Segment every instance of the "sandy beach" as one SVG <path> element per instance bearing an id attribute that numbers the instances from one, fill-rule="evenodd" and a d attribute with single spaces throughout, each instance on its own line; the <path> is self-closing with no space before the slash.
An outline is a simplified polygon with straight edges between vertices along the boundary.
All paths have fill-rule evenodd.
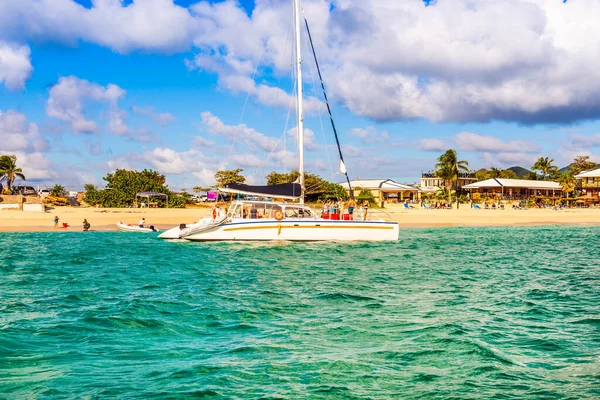
<path id="1" fill-rule="evenodd" d="M 475 210 L 464 204 L 459 210 L 405 209 L 399 206 L 389 205 L 383 211 L 388 214 L 388 219 L 399 222 L 401 228 L 471 226 L 519 226 L 542 225 L 600 225 L 600 209 L 571 209 L 563 210 L 541 209 L 515 210 L 511 209 L 501 210 Z M 0 210 L 0 231 L 54 231 L 53 217 L 58 215 L 61 225 L 64 221 L 69 224 L 68 230 L 80 230 L 84 219 L 88 220 L 92 226 L 92 230 L 115 230 L 117 221 L 135 224 L 144 216 L 148 225 L 153 225 L 160 229 L 166 229 L 182 223 L 191 223 L 210 214 L 212 208 L 164 209 L 112 209 L 81 207 L 56 207 L 43 213 L 8 210 Z M 65 231 L 60 227 L 59 231 Z"/>

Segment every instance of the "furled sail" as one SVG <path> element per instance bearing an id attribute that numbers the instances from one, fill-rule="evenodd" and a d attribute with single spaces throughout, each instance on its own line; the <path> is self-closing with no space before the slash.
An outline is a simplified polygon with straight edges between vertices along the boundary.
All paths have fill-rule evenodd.
<path id="1" fill-rule="evenodd" d="M 288 199 L 297 199 L 301 197 L 302 193 L 300 184 L 296 183 L 286 183 L 272 186 L 255 186 L 240 184 L 228 184 L 221 188 L 219 188 L 219 191 L 226 193 L 249 195 Z"/>

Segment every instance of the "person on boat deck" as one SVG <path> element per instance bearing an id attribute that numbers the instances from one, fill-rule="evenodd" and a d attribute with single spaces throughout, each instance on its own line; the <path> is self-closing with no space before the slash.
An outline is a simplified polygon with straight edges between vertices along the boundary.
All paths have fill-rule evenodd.
<path id="1" fill-rule="evenodd" d="M 83 231 L 86 232 L 90 229 L 91 226 L 87 220 L 88 219 L 84 219 L 83 224 Z"/>
<path id="2" fill-rule="evenodd" d="M 328 200 L 323 203 L 322 212 L 322 214 L 327 214 L 329 213 L 330 201 Z"/>
<path id="3" fill-rule="evenodd" d="M 216 204 L 215 207 L 214 212 L 215 210 L 214 216 L 215 214 L 215 219 L 220 219 L 222 216 L 222 210 L 218 204 Z"/>
<path id="4" fill-rule="evenodd" d="M 242 213 L 242 217 L 243 219 L 247 219 L 248 217 L 248 213 L 246 208 L 243 208 Z"/>
<path id="5" fill-rule="evenodd" d="M 354 219 L 353 218 L 353 212 L 356 205 L 354 199 L 350 199 L 350 200 L 348 203 L 348 212 L 350 220 Z"/>
<path id="6" fill-rule="evenodd" d="M 255 205 L 253 204 L 251 209 L 250 212 L 250 218 L 253 219 L 257 219 L 258 217 L 258 210 L 257 210 Z"/>
<path id="7" fill-rule="evenodd" d="M 145 218 L 142 218 L 139 222 L 139 227 L 142 228 L 144 227 L 145 222 Z"/>
<path id="8" fill-rule="evenodd" d="M 368 209 L 369 205 L 369 201 L 365 199 L 363 202 L 363 221 L 366 221 L 367 219 Z"/>

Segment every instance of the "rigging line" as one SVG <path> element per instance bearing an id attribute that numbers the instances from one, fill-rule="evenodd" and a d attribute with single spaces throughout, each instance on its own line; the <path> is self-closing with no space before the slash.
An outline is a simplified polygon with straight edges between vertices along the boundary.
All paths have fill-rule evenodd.
<path id="1" fill-rule="evenodd" d="M 354 196 L 349 177 L 346 170 L 336 128 L 334 123 L 330 106 L 327 96 L 325 88 L 317 58 L 312 38 L 306 17 L 304 19 L 311 47 L 320 81 L 323 93 L 330 119 L 338 149 L 339 154 L 341 163 L 344 164 L 344 171 L 348 185 L 350 198 L 354 200 Z"/>
<path id="2" fill-rule="evenodd" d="M 312 87 L 314 96 L 318 103 L 317 108 L 321 130 L 322 135 L 325 146 L 325 150 L 331 175 L 332 176 L 337 175 L 333 171 L 330 155 L 329 153 L 327 140 L 325 135 L 323 122 L 321 110 L 321 103 L 318 98 L 314 76 L 314 73 L 312 67 L 312 63 L 308 63 L 312 82 Z"/>
<path id="3" fill-rule="evenodd" d="M 320 187 L 323 186 L 329 185 L 329 184 L 328 180 L 332 178 L 337 174 L 333 174 L 333 175 L 326 177 L 322 178 L 322 181 L 316 183 L 306 188 L 307 192 L 308 190 L 312 190 Z"/>
<path id="4" fill-rule="evenodd" d="M 255 84 L 255 79 L 258 69 L 259 65 L 266 53 L 265 51 L 262 51 L 260 56 L 255 66 L 253 74 L 251 79 Z M 250 92 L 248 92 L 246 97 L 240 117 L 238 123 L 238 127 L 240 126 L 243 119 L 250 95 Z M 230 148 L 229 153 L 229 157 L 233 152 L 239 131 L 238 129 L 235 135 Z M 287 37 L 288 39 L 291 35 L 291 24 L 292 26 L 291 19 L 288 24 Z M 289 40 L 286 39 L 285 43 L 284 52 L 282 53 L 282 57 L 285 57 Z M 275 103 L 277 102 L 279 96 L 279 92 L 276 92 Z M 278 82 L 278 86 L 280 86 L 281 80 L 281 76 Z M 279 0 L 275 3 L 279 3 Z"/>
<path id="5" fill-rule="evenodd" d="M 238 128 L 239 128 L 243 119 L 250 95 L 250 92 L 247 92 L 247 94 L 238 123 Z M 253 83 L 260 63 L 264 54 L 264 52 L 262 52 L 255 66 L 255 68 L 251 79 L 252 79 Z M 239 129 L 237 129 L 233 140 L 229 151 L 229 157 L 232 154 L 234 149 L 237 138 L 239 133 Z"/>
<path id="6" fill-rule="evenodd" d="M 263 162 L 260 166 L 256 168 L 253 175 L 257 175 L 259 172 L 263 170 L 267 162 L 269 157 L 274 151 L 278 146 L 281 141 L 282 137 L 283 137 L 285 141 L 285 135 L 287 135 L 287 131 L 288 129 L 291 112 L 292 105 L 291 102 L 289 108 L 288 106 L 288 111 L 285 125 L 283 133 L 280 136 L 278 140 L 267 154 L 264 161 Z M 284 161 L 285 159 L 285 148 L 284 150 Z"/>

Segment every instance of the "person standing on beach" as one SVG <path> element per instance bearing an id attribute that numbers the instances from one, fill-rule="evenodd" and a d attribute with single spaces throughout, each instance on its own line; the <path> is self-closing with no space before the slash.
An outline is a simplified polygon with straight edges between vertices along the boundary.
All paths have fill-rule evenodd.
<path id="1" fill-rule="evenodd" d="M 87 220 L 88 219 L 84 219 L 83 224 L 83 231 L 86 232 L 90 229 L 91 226 Z"/>
<path id="2" fill-rule="evenodd" d="M 54 228 L 56 229 L 58 228 L 59 218 L 58 216 L 55 216 L 53 221 L 54 223 Z"/>
<path id="3" fill-rule="evenodd" d="M 142 228 L 144 227 L 145 222 L 145 218 L 142 218 L 139 222 L 139 227 Z"/>

